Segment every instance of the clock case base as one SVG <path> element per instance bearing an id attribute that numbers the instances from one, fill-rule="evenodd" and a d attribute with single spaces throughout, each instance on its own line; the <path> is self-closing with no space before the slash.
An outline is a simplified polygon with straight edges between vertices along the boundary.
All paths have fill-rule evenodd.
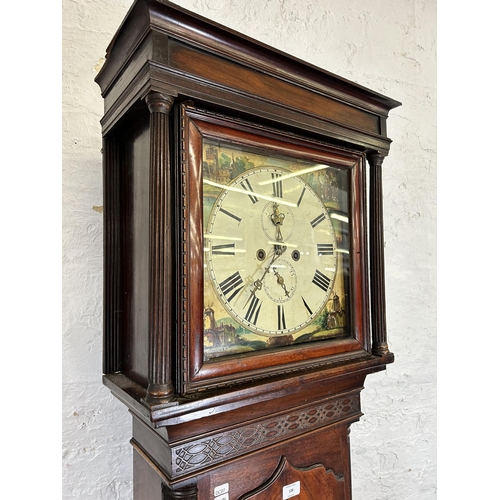
<path id="1" fill-rule="evenodd" d="M 213 500 L 215 492 L 226 485 L 230 498 L 241 499 L 268 500 L 272 498 L 282 498 L 282 489 L 298 482 L 300 487 L 300 500 L 338 500 L 351 498 L 351 485 L 349 465 L 349 426 L 353 419 L 344 422 L 306 433 L 299 437 L 286 440 L 279 444 L 270 446 L 261 451 L 230 460 L 221 465 L 211 467 L 191 478 L 174 482 L 168 481 L 159 467 L 143 449 L 134 435 L 132 442 L 134 449 L 134 498 L 138 500 L 184 498 L 192 500 Z"/>
<path id="2" fill-rule="evenodd" d="M 389 111 L 401 103 L 287 55 L 191 13 L 171 3 L 152 0 L 135 1 L 108 48 L 105 64 L 96 79 L 104 98 L 103 135 L 104 264 L 103 383 L 129 408 L 133 419 L 134 475 L 134 499 L 173 498 L 199 499 L 214 498 L 214 488 L 229 483 L 230 498 L 265 499 L 268 492 L 299 480 L 304 489 L 298 498 L 350 499 L 349 425 L 361 417 L 360 396 L 366 375 L 382 370 L 395 359 L 388 346 L 385 319 L 382 164 L 390 149 L 385 125 Z M 189 377 L 197 372 L 196 362 L 189 373 L 186 363 L 203 357 L 193 346 L 187 353 L 184 335 L 194 335 L 189 326 L 192 320 L 185 296 L 189 276 L 179 271 L 185 257 L 196 253 L 181 236 L 187 221 L 179 195 L 182 191 L 182 130 L 179 111 L 181 106 L 251 124 L 265 136 L 277 131 L 292 142 L 296 138 L 361 155 L 367 160 L 363 210 L 363 283 L 358 283 L 363 305 L 363 339 L 359 349 L 335 353 L 315 353 L 314 357 L 280 367 L 280 351 L 275 351 L 276 362 L 258 367 L 248 376 L 236 373 L 190 385 Z M 307 493 L 310 483 L 321 484 L 328 491 Z"/>
<path id="3" fill-rule="evenodd" d="M 241 404 L 216 392 L 206 397 L 202 406 L 198 401 L 168 406 L 162 405 L 145 412 L 143 400 L 147 393 L 139 386 L 132 387 L 122 375 L 109 375 L 105 377 L 105 385 L 130 408 L 133 416 L 133 436 L 131 442 L 134 449 L 134 500 L 181 498 L 201 500 L 214 499 L 213 492 L 220 485 L 229 484 L 231 498 L 255 498 L 249 492 L 262 491 L 262 499 L 267 498 L 265 492 L 270 484 L 279 484 L 280 488 L 299 480 L 302 487 L 302 499 L 347 500 L 351 498 L 351 482 L 349 436 L 350 425 L 362 416 L 360 397 L 366 375 L 384 369 L 378 358 L 373 357 L 370 368 L 366 365 L 343 375 L 339 373 L 325 373 L 315 382 L 302 381 L 309 389 L 305 392 L 286 379 L 271 385 L 265 384 L 256 391 L 255 397 L 247 399 Z M 324 472 L 313 482 L 316 488 L 306 497 L 304 471 L 313 468 L 321 468 Z M 284 460 L 298 470 L 291 481 L 289 474 L 282 477 L 277 473 Z M 154 414 L 158 420 L 152 424 L 151 419 Z"/>
<path id="4" fill-rule="evenodd" d="M 208 392 L 203 399 L 195 398 L 191 401 L 178 401 L 146 407 L 144 402 L 147 394 L 143 387 L 120 374 L 106 375 L 103 382 L 130 410 L 133 416 L 134 500 L 185 498 L 193 500 L 212 500 L 214 489 L 223 484 L 229 484 L 231 499 L 254 498 L 250 492 L 262 491 L 260 500 L 267 499 L 268 487 L 281 488 L 297 481 L 302 485 L 300 500 L 351 500 L 351 481 L 349 436 L 350 426 L 362 416 L 360 394 L 367 375 L 384 369 L 386 364 L 392 362 L 393 356 L 383 358 L 372 356 L 359 362 L 357 369 L 350 364 L 348 372 L 339 368 L 325 372 L 307 374 L 299 382 L 291 376 L 249 388 L 242 388 L 224 394 L 217 390 Z M 306 478 L 301 471 L 319 467 L 324 472 L 312 482 L 316 487 L 305 496 Z M 284 460 L 298 470 L 291 481 L 291 475 L 280 476 L 277 472 Z"/>

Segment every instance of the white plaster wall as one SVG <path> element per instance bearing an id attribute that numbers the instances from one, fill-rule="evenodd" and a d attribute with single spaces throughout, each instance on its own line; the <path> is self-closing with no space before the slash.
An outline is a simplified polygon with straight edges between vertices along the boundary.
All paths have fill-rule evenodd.
<path id="1" fill-rule="evenodd" d="M 384 162 L 384 188 L 388 335 L 390 346 L 397 359 L 385 372 L 368 376 L 362 396 L 363 419 L 351 427 L 353 500 L 430 500 L 436 498 L 436 167 L 436 0 L 177 0 L 177 4 L 325 69 L 401 101 L 404 105 L 391 113 L 388 123 L 388 135 L 394 140 L 389 158 Z M 106 48 L 133 0 L 63 0 L 63 405 L 63 500 L 132 499 L 131 418 L 124 407 L 101 385 L 102 302 L 102 203 L 100 118 L 104 109 L 98 86 L 93 81 L 105 55 Z"/>

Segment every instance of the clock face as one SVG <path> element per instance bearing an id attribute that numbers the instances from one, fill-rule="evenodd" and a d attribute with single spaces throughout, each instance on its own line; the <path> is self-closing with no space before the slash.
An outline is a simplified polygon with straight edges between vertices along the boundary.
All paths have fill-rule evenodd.
<path id="1" fill-rule="evenodd" d="M 336 242 L 334 229 L 327 211 L 322 202 L 309 185 L 297 176 L 291 176 L 291 172 L 273 167 L 263 166 L 251 169 L 235 178 L 219 196 L 212 210 L 205 235 L 206 257 L 210 279 L 224 307 L 230 316 L 247 329 L 257 334 L 268 336 L 291 334 L 302 329 L 312 322 L 322 310 L 330 295 L 336 273 Z"/>
<path id="2" fill-rule="evenodd" d="M 204 334 L 205 359 L 229 354 L 312 341 L 344 335 L 346 331 L 345 301 L 346 291 L 346 270 L 345 243 L 348 239 L 340 205 L 339 180 L 346 184 L 347 172 L 331 166 L 238 150 L 228 145 L 212 144 L 207 141 L 204 145 L 204 300 L 205 329 Z"/>

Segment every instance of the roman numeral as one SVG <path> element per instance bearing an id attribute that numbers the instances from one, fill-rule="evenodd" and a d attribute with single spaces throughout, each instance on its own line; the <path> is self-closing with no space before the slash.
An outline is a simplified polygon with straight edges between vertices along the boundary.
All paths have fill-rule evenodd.
<path id="1" fill-rule="evenodd" d="M 333 255 L 334 251 L 333 244 L 317 244 L 317 248 L 318 256 L 325 255 Z"/>
<path id="2" fill-rule="evenodd" d="M 248 179 L 244 179 L 241 183 L 241 185 L 246 191 L 250 191 L 248 195 L 253 204 L 257 203 L 258 199 L 255 195 L 251 194 L 252 192 L 253 194 L 253 189 Z"/>
<path id="3" fill-rule="evenodd" d="M 222 292 L 226 297 L 228 302 L 230 302 L 242 288 L 243 281 L 240 275 L 239 271 L 238 271 L 224 280 L 220 284 L 220 288 Z M 227 294 L 233 290 L 235 290 L 228 298 Z"/>
<path id="4" fill-rule="evenodd" d="M 328 290 L 330 283 L 330 279 L 325 275 L 318 270 L 317 269 L 313 278 L 312 282 L 325 292 Z"/>
<path id="5" fill-rule="evenodd" d="M 247 312 L 245 316 L 245 320 L 255 325 L 257 322 L 260 311 L 261 305 L 261 301 L 254 295 L 253 295 L 250 302 Z"/>
<path id="6" fill-rule="evenodd" d="M 273 193 L 274 197 L 283 198 L 282 181 L 280 180 L 275 180 L 277 181 L 273 181 Z M 272 180 L 281 178 L 281 174 L 273 173 L 272 174 Z"/>
<path id="7" fill-rule="evenodd" d="M 234 214 L 228 211 L 223 208 L 220 208 L 220 212 L 223 213 L 239 222 L 241 222 L 241 218 L 240 218 Z"/>
<path id="8" fill-rule="evenodd" d="M 297 207 L 300 207 L 300 205 L 306 190 L 306 188 L 304 187 L 301 193 L 297 203 Z"/>
<path id="9" fill-rule="evenodd" d="M 232 244 L 212 245 L 212 254 L 215 255 L 235 255 L 235 243 L 230 243 Z"/>
<path id="10" fill-rule="evenodd" d="M 278 330 L 282 330 L 286 329 L 286 324 L 285 317 L 284 306 L 280 305 L 277 306 L 278 318 Z"/>
<path id="11" fill-rule="evenodd" d="M 307 310 L 309 314 L 310 315 L 314 314 L 313 313 L 309 306 L 303 297 L 301 297 L 304 305 Z"/>
<path id="12" fill-rule="evenodd" d="M 321 214 L 310 222 L 313 228 L 314 228 L 319 224 L 326 219 L 326 217 L 324 213 Z"/>

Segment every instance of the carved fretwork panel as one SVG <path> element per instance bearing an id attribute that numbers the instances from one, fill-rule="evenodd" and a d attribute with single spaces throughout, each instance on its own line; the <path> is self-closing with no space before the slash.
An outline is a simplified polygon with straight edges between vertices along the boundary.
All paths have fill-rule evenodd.
<path id="1" fill-rule="evenodd" d="M 172 449 L 173 473 L 174 477 L 205 468 L 221 462 L 304 433 L 347 418 L 357 417 L 361 415 L 360 410 L 359 393 L 343 396 L 321 404 L 304 408 L 241 426 L 236 429 L 219 433 L 206 438 L 198 439 Z"/>

